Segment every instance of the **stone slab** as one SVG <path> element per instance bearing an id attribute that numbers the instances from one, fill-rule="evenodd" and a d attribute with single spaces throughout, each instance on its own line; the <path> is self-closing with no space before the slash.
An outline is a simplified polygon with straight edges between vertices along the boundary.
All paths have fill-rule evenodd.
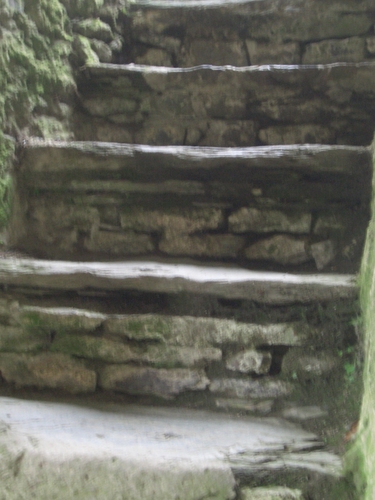
<path id="1" fill-rule="evenodd" d="M 2 489 L 7 495 L 7 500 L 16 500 L 29 497 L 30 491 L 40 500 L 75 497 L 80 499 L 125 498 L 129 500 L 162 500 L 210 498 L 217 500 L 232 500 L 235 496 L 235 481 L 231 470 L 239 455 L 244 459 L 250 472 L 257 471 L 267 476 L 290 467 L 295 470 L 318 471 L 333 476 L 340 476 L 342 468 L 339 458 L 322 450 L 319 457 L 312 450 L 322 445 L 316 436 L 282 420 L 271 419 L 242 418 L 199 411 L 112 405 L 92 407 L 1 398 L 0 411 L 1 434 L 0 438 Z"/>
<path id="2" fill-rule="evenodd" d="M 79 291 L 83 293 L 87 290 L 107 291 L 134 290 L 152 292 L 176 293 L 183 292 L 206 294 L 235 299 L 246 299 L 269 304 L 280 304 L 320 302 L 358 297 L 356 276 L 332 274 L 306 275 L 251 271 L 235 267 L 221 267 L 163 263 L 142 261 L 102 263 L 55 261 L 32 259 L 3 258 L 0 262 L 0 285 L 10 287 L 29 287 L 32 291 L 45 289 Z"/>

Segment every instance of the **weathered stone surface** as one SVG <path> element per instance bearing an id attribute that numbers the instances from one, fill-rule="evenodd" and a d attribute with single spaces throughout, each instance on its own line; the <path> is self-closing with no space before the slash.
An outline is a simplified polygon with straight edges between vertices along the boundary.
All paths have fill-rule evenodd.
<path id="1" fill-rule="evenodd" d="M 375 36 L 371 36 L 366 38 L 366 48 L 367 50 L 372 56 L 375 55 Z"/>
<path id="2" fill-rule="evenodd" d="M 302 239 L 298 239 L 283 235 L 278 235 L 256 242 L 245 250 L 246 258 L 250 260 L 259 260 L 270 261 L 286 265 L 290 265 L 301 264 L 309 261 L 311 258 L 308 253 L 306 247 L 306 242 Z"/>
<path id="3" fill-rule="evenodd" d="M 161 345 L 154 345 L 148 347 L 140 353 L 139 358 L 140 361 L 159 367 L 175 368 L 176 367 L 195 367 L 204 366 L 211 362 L 220 361 L 222 357 L 222 353 L 220 349 L 209 347 L 202 348 L 186 347 L 180 347 Z"/>
<path id="4" fill-rule="evenodd" d="M 153 210 L 131 209 L 125 212 L 120 215 L 121 225 L 123 229 L 129 230 L 129 229 L 140 232 L 160 232 L 173 235 L 181 233 L 185 234 L 219 228 L 224 222 L 223 211 L 215 208 L 197 209 L 179 209 L 167 210 L 169 211 Z"/>
<path id="5" fill-rule="evenodd" d="M 215 394 L 222 394 L 227 397 L 244 398 L 255 398 L 264 399 L 285 397 L 291 394 L 293 387 L 290 383 L 279 380 L 274 380 L 265 378 L 252 380 L 250 379 L 243 379 L 227 378 L 225 379 L 216 379 L 212 380 L 209 386 L 209 390 Z"/>
<path id="6" fill-rule="evenodd" d="M 68 355 L 57 353 L 42 353 L 34 356 L 23 354 L 8 354 L 0 354 L 0 370 L 4 379 L 9 383 L 13 383 L 17 386 L 22 387 L 30 387 L 60 389 L 72 393 L 85 393 L 94 392 L 96 388 L 96 375 L 94 371 L 86 368 L 81 362 L 71 359 Z"/>
<path id="7" fill-rule="evenodd" d="M 110 42 L 114 37 L 110 26 L 106 23 L 97 18 L 98 19 L 87 19 L 74 23 L 73 26 L 74 31 L 86 37 L 101 40 L 105 42 Z"/>
<path id="8" fill-rule="evenodd" d="M 259 137 L 262 142 L 269 145 L 294 144 L 335 144 L 335 131 L 331 128 L 319 125 L 301 125 L 295 126 L 273 126 L 259 131 Z"/>
<path id="9" fill-rule="evenodd" d="M 98 57 L 100 62 L 106 63 L 110 63 L 112 60 L 112 51 L 109 45 L 104 42 L 100 40 L 91 39 L 90 42 L 91 48 L 94 50 Z"/>
<path id="10" fill-rule="evenodd" d="M 360 37 L 353 37 L 339 40 L 327 40 L 319 42 L 307 44 L 302 60 L 302 64 L 325 64 L 341 62 L 359 62 L 364 60 L 365 56 L 365 39 Z"/>
<path id="11" fill-rule="evenodd" d="M 272 409 L 273 404 L 273 400 L 255 400 L 253 401 L 246 399 L 231 398 L 227 399 L 223 398 L 219 398 L 215 400 L 215 405 L 219 408 L 246 411 L 264 415 L 270 413 Z"/>
<path id="12" fill-rule="evenodd" d="M 138 104 L 136 100 L 129 98 L 123 98 L 117 97 L 105 98 L 101 97 L 93 98 L 83 100 L 82 104 L 85 109 L 93 116 L 103 117 L 107 117 L 111 115 L 119 115 L 124 114 L 132 116 L 136 112 L 138 108 Z"/>
<path id="13" fill-rule="evenodd" d="M 48 344 L 48 337 L 41 332 L 31 334 L 25 331 L 21 327 L 0 325 L 0 352 L 26 352 L 39 351 Z"/>
<path id="14" fill-rule="evenodd" d="M 56 333 L 79 332 L 93 332 L 102 325 L 107 316 L 100 313 L 80 309 L 68 308 L 45 308 L 33 306 L 23 306 L 20 310 L 20 322 L 23 328 L 29 331 L 37 331 L 48 332 L 53 331 Z"/>
<path id="15" fill-rule="evenodd" d="M 250 120 L 233 121 L 215 120 L 208 121 L 207 129 L 202 140 L 198 140 L 200 146 L 225 147 L 242 147 L 255 146 L 256 142 L 256 131 L 255 122 Z"/>
<path id="16" fill-rule="evenodd" d="M 314 225 L 313 232 L 316 235 L 326 237 L 332 234 L 342 235 L 344 232 L 350 216 L 348 213 L 344 215 L 339 213 L 324 215 L 319 216 Z"/>
<path id="17" fill-rule="evenodd" d="M 264 352 L 253 350 L 246 350 L 235 355 L 226 360 L 225 364 L 227 369 L 232 371 L 236 371 L 246 373 L 267 374 L 270 368 L 272 360 L 272 355 L 268 352 Z"/>
<path id="18" fill-rule="evenodd" d="M 173 238 L 169 236 L 170 237 L 163 238 L 159 244 L 159 249 L 163 252 L 170 255 L 183 255 L 203 257 L 222 258 L 236 258 L 239 252 L 242 248 L 245 242 L 244 238 L 240 236 L 230 235 L 226 234 L 222 235 L 204 235 L 182 236 L 175 234 Z"/>
<path id="19" fill-rule="evenodd" d="M 274 64 L 280 64 L 291 65 L 300 64 L 301 60 L 301 52 L 299 44 L 295 43 L 274 44 L 267 42 L 259 42 L 255 40 L 246 40 L 246 44 L 250 59 L 251 65 Z"/>
<path id="20" fill-rule="evenodd" d="M 297 348 L 289 350 L 287 354 L 284 356 L 282 364 L 282 372 L 288 375 L 295 374 L 302 379 L 308 379 L 312 377 L 319 377 L 330 373 L 338 366 L 339 362 L 338 358 L 333 356 L 331 353 L 326 352 L 306 354 L 306 350 L 302 351 Z"/>
<path id="21" fill-rule="evenodd" d="M 151 395 L 169 399 L 185 391 L 194 391 L 203 390 L 208 386 L 209 382 L 204 371 L 200 370 L 178 369 L 172 369 L 168 370 L 164 369 L 143 368 L 118 365 L 105 367 L 100 371 L 99 382 L 99 386 L 105 389 L 113 390 L 135 395 Z"/>
<path id="22" fill-rule="evenodd" d="M 244 207 L 229 216 L 228 221 L 230 231 L 238 233 L 245 232 L 257 232 L 261 233 L 272 232 L 284 232 L 301 234 L 310 232 L 311 220 L 311 213 L 287 213 L 275 210 L 266 210 Z"/>
<path id="23" fill-rule="evenodd" d="M 327 416 L 328 412 L 323 410 L 317 406 L 304 406 L 300 407 L 293 407 L 285 409 L 282 413 L 283 417 L 287 419 L 298 420 L 304 421 L 305 420 L 320 418 Z"/>
<path id="24" fill-rule="evenodd" d="M 173 66 L 171 58 L 171 54 L 166 51 L 162 49 L 154 48 L 149 48 L 146 52 L 141 55 L 138 55 L 135 59 L 135 63 L 138 64 L 156 66 L 169 67 Z"/>
<path id="25" fill-rule="evenodd" d="M 164 122 L 154 123 L 150 121 L 141 129 L 134 134 L 134 141 L 136 144 L 155 145 L 183 145 L 186 132 L 186 128 L 184 124 L 180 122 L 173 123 L 170 118 L 167 123 Z"/>
<path id="26" fill-rule="evenodd" d="M 328 264 L 332 263 L 337 253 L 336 246 L 332 240 L 327 240 L 321 242 L 312 244 L 310 248 L 312 257 L 314 258 L 317 269 L 320 270 L 324 269 Z"/>
<path id="27" fill-rule="evenodd" d="M 124 233 L 105 231 L 99 231 L 92 234 L 90 238 L 86 238 L 84 242 L 84 248 L 92 252 L 104 253 L 112 255 L 138 255 L 150 253 L 154 250 L 154 245 L 152 240 L 148 235 L 140 234 L 130 231 Z"/>
<path id="28" fill-rule="evenodd" d="M 241 500 L 304 500 L 304 498 L 301 490 L 287 488 L 282 486 L 278 487 L 268 487 L 246 488 L 241 488 Z"/>
<path id="29" fill-rule="evenodd" d="M 338 300 L 356 297 L 358 292 L 356 276 L 335 274 L 301 275 L 251 271 L 236 267 L 219 267 L 148 262 L 113 262 L 105 263 L 50 261 L 46 260 L 5 258 L 0 260 L 0 283 L 9 287 L 29 287 L 34 290 L 63 290 L 80 291 L 83 295 L 88 288 L 103 291 L 134 290 L 152 292 L 176 293 L 183 291 L 190 293 L 208 294 L 233 299 L 243 299 L 270 304 L 310 303 L 316 301 Z"/>
<path id="30" fill-rule="evenodd" d="M 77 64 L 84 65 L 88 63 L 99 63 L 99 57 L 95 51 L 91 47 L 89 39 L 85 37 L 77 34 L 74 38 L 72 45 L 76 59 Z"/>
<path id="31" fill-rule="evenodd" d="M 304 323 L 295 323 L 259 324 L 243 323 L 232 320 L 183 316 L 139 315 L 116 315 L 108 318 L 104 323 L 103 327 L 106 334 L 122 336 L 131 340 L 155 340 L 172 345 L 201 348 L 229 344 L 246 346 L 269 345 L 281 345 L 294 346 L 303 345 L 308 342 L 309 336 L 314 336 L 314 330 Z"/>
<path id="32" fill-rule="evenodd" d="M 248 64 L 246 53 L 244 49 L 243 42 L 239 41 L 213 41 L 205 39 L 200 41 L 196 39 L 190 42 L 186 48 L 186 44 L 178 59 L 179 66 L 186 67 L 190 67 L 204 64 L 208 64 L 220 66 L 226 65 L 239 66 L 247 66 Z"/>

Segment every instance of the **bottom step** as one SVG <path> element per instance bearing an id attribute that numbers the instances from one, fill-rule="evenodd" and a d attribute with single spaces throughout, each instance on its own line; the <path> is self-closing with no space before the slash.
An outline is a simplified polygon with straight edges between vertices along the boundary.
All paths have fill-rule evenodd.
<path id="1" fill-rule="evenodd" d="M 85 407 L 71 404 L 30 401 L 2 397 L 0 401 L 0 472 L 2 480 L 2 498 L 9 500 L 25 498 L 69 500 L 73 498 L 86 499 L 166 500 L 233 499 L 319 499 L 324 488 L 329 488 L 341 476 L 341 463 L 338 457 L 323 450 L 323 446 L 316 436 L 280 419 L 260 419 L 231 416 L 201 411 L 110 404 Z M 294 487 L 258 489 L 263 484 L 273 484 Z"/>

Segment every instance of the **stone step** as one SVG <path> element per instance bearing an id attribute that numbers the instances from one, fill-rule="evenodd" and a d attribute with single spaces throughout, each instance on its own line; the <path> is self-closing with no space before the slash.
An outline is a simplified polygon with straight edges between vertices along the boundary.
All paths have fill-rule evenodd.
<path id="1" fill-rule="evenodd" d="M 324 269 L 356 271 L 363 245 L 365 229 L 368 220 L 371 191 L 371 159 L 369 149 L 362 147 L 310 145 L 246 148 L 221 148 L 178 146 L 147 146 L 112 143 L 42 141 L 31 139 L 23 146 L 16 175 L 21 202 L 15 203 L 10 242 L 13 246 L 43 258 L 100 260 L 133 255 L 184 257 L 212 260 L 234 261 L 242 265 L 265 266 L 270 270 L 285 270 L 285 266 L 310 272 Z"/>
<path id="2" fill-rule="evenodd" d="M 301 2 L 297 0 L 275 2 L 271 0 L 254 1 L 248 0 L 136 0 L 129 5 L 129 17 L 123 31 L 133 41 L 127 51 L 131 54 L 132 62 L 171 66 L 193 66 L 206 63 L 210 64 L 244 66 L 250 64 L 318 64 L 341 62 L 359 62 L 374 57 L 374 39 L 372 29 L 375 17 L 372 0 L 348 1 L 332 0 L 323 8 L 313 0 Z"/>
<path id="3" fill-rule="evenodd" d="M 187 68 L 178 68 L 138 65 L 88 64 L 78 84 L 81 95 L 81 113 L 77 113 L 75 134 L 77 139 L 147 144 L 177 144 L 208 146 L 250 146 L 257 145 L 318 143 L 329 144 L 371 144 L 374 125 L 375 95 L 375 62 L 358 63 L 339 63 L 324 65 L 274 65 L 233 67 L 205 65 Z"/>
<path id="4" fill-rule="evenodd" d="M 125 498 L 129 500 L 161 500 L 210 498 L 220 500 L 233 500 L 240 489 L 241 498 L 298 499 L 308 498 L 318 500 L 324 491 L 328 495 L 332 486 L 340 480 L 342 466 L 339 457 L 324 450 L 323 444 L 315 434 L 304 431 L 297 426 L 278 419 L 256 419 L 214 414 L 207 412 L 159 408 L 147 408 L 130 405 L 99 405 L 71 404 L 21 400 L 1 397 L 0 402 L 0 444 L 2 451 L 2 489 L 8 500 L 28 497 L 31 493 L 40 500 L 55 498 L 67 500 L 85 492 L 82 498 L 103 499 Z M 249 489 L 255 477 L 258 485 L 272 483 L 299 489 L 273 488 L 267 492 L 267 488 Z M 307 474 L 312 481 L 306 481 Z"/>

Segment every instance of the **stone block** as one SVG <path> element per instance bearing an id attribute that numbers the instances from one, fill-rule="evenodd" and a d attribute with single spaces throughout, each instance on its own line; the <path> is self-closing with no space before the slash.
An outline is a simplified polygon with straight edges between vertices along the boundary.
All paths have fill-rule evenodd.
<path id="1" fill-rule="evenodd" d="M 253 350 L 247 350 L 234 355 L 227 359 L 225 364 L 227 369 L 231 371 L 235 371 L 243 373 L 254 373 L 259 375 L 263 375 L 268 373 L 271 365 L 272 359 L 272 355 L 268 352 L 264 352 Z"/>
<path id="2" fill-rule="evenodd" d="M 149 65 L 154 66 L 173 67 L 171 56 L 168 52 L 162 49 L 154 48 L 149 48 L 144 54 L 136 56 L 135 61 L 136 64 Z"/>
<path id="3" fill-rule="evenodd" d="M 232 121 L 216 120 L 208 122 L 208 127 L 203 139 L 199 141 L 199 146 L 231 147 L 248 147 L 256 145 L 256 135 L 255 122 L 247 120 L 237 121 Z"/>
<path id="4" fill-rule="evenodd" d="M 285 126 L 273 126 L 259 131 L 259 137 L 262 142 L 267 145 L 281 145 L 304 144 L 335 144 L 335 132 L 332 128 L 319 125 L 311 125 Z"/>
<path id="5" fill-rule="evenodd" d="M 163 345 L 151 345 L 144 349 L 139 356 L 140 361 L 160 368 L 163 367 L 171 368 L 180 367 L 202 367 L 212 362 L 221 361 L 222 353 L 220 349 L 212 347 L 201 348 L 189 347 L 183 347 Z"/>
<path id="6" fill-rule="evenodd" d="M 150 236 L 142 234 L 138 234 L 130 231 L 125 233 L 105 231 L 98 231 L 84 241 L 84 248 L 91 252 L 103 253 L 113 255 L 133 255 L 146 254 L 152 252 L 154 249 L 154 245 Z"/>
<path id="7" fill-rule="evenodd" d="M 276 210 L 266 210 L 244 207 L 239 210 L 231 214 L 228 219 L 229 230 L 236 233 L 254 232 L 259 233 L 276 232 L 283 232 L 299 234 L 309 233 L 311 225 L 311 213 L 289 213 Z"/>
<path id="8" fill-rule="evenodd" d="M 177 122 L 175 123 L 170 122 L 169 124 L 161 123 L 157 124 L 149 123 L 145 124 L 144 128 L 134 134 L 134 143 L 139 144 L 162 145 L 183 145 L 186 131 L 186 126 L 182 123 Z"/>
<path id="9" fill-rule="evenodd" d="M 0 325 L 0 352 L 28 352 L 39 351 L 48 345 L 49 340 L 48 336 L 43 334 L 43 332 L 38 332 L 28 333 L 22 327 Z"/>
<path id="10" fill-rule="evenodd" d="M 99 382 L 99 386 L 106 389 L 122 392 L 133 395 L 147 395 L 158 396 L 167 399 L 172 398 L 185 391 L 195 391 L 204 390 L 208 386 L 209 382 L 203 370 L 177 369 L 160 369 L 117 365 L 105 367 L 100 371 Z"/>
<path id="11" fill-rule="evenodd" d="M 271 412 L 273 405 L 273 400 L 256 400 L 252 401 L 247 399 L 229 398 L 228 399 L 222 398 L 215 399 L 215 403 L 218 408 L 251 412 L 254 413 L 265 415 Z"/>
<path id="12" fill-rule="evenodd" d="M 83 363 L 72 359 L 67 355 L 58 353 L 42 353 L 37 355 L 15 354 L 10 354 L 0 354 L 0 370 L 3 378 L 6 382 L 14 384 L 19 387 L 30 387 L 58 389 L 72 393 L 87 393 L 94 392 L 96 387 L 96 373 L 92 370 L 86 368 Z"/>
<path id="13" fill-rule="evenodd" d="M 296 407 L 286 408 L 282 413 L 283 417 L 289 419 L 301 421 L 305 421 L 307 420 L 325 417 L 328 415 L 328 412 L 323 410 L 317 406 L 304 406 L 300 407 Z"/>
<path id="14" fill-rule="evenodd" d="M 253 40 L 246 40 L 246 44 L 250 59 L 251 65 L 267 65 L 271 64 L 296 65 L 301 63 L 301 54 L 299 43 L 287 43 L 281 44 L 266 42 L 261 42 Z"/>
<path id="15" fill-rule="evenodd" d="M 327 266 L 332 263 L 335 257 L 337 252 L 335 243 L 331 240 L 327 240 L 312 244 L 310 247 L 311 254 L 315 262 L 316 266 L 319 271 L 323 269 Z"/>
<path id="16" fill-rule="evenodd" d="M 302 239 L 298 239 L 283 235 L 276 235 L 276 236 L 262 240 L 261 240 L 250 246 L 245 251 L 245 255 L 247 259 L 252 260 L 270 261 L 284 265 L 295 265 L 304 263 L 309 261 L 311 258 L 306 249 L 306 242 Z"/>
<path id="17" fill-rule="evenodd" d="M 325 376 L 332 372 L 339 364 L 339 359 L 328 352 L 313 352 L 310 354 L 306 354 L 306 350 L 296 348 L 288 351 L 288 352 L 284 357 L 282 363 L 282 373 L 290 376 L 297 377 L 303 380 L 318 377 Z"/>
<path id="18" fill-rule="evenodd" d="M 100 96 L 102 97 L 96 97 L 84 99 L 82 101 L 82 106 L 90 115 L 98 117 L 106 118 L 110 116 L 123 115 L 128 116 L 128 121 L 133 119 L 133 117 L 138 109 L 138 102 L 134 99 L 126 97 L 120 97 L 112 96 L 111 98 Z"/>
<path id="19" fill-rule="evenodd" d="M 325 40 L 318 42 L 307 44 L 302 59 L 302 64 L 325 64 L 341 62 L 362 62 L 365 57 L 365 39 L 361 37 L 352 37 L 339 40 Z"/>
<path id="20" fill-rule="evenodd" d="M 248 99 L 246 93 L 241 89 L 233 88 L 230 94 L 226 92 L 226 88 L 224 86 L 224 91 L 217 91 L 208 95 L 206 94 L 202 96 L 200 100 L 196 103 L 193 102 L 194 110 L 198 116 L 206 114 L 209 117 L 213 119 L 235 120 L 242 119 L 247 119 L 248 112 L 247 109 L 247 103 Z M 207 111 L 203 113 L 201 105 Z"/>
<path id="21" fill-rule="evenodd" d="M 346 215 L 335 213 L 337 214 L 320 215 L 315 222 L 313 230 L 313 234 L 319 236 L 326 237 L 333 234 L 337 235 L 341 235 L 344 233 L 347 226 L 351 221 L 351 218 L 349 214 L 344 214 Z"/>
<path id="22" fill-rule="evenodd" d="M 367 51 L 371 56 L 375 56 L 375 36 L 371 36 L 366 38 L 366 47 Z"/>
<path id="23" fill-rule="evenodd" d="M 101 40 L 105 42 L 111 42 L 114 38 L 111 28 L 108 24 L 102 21 L 98 18 L 94 19 L 90 18 L 84 20 L 73 23 L 73 31 L 82 35 L 86 37 Z"/>
<path id="24" fill-rule="evenodd" d="M 305 500 L 301 490 L 295 489 L 291 489 L 286 487 L 280 486 L 276 486 L 274 487 L 268 487 L 246 488 L 242 488 L 240 495 L 240 500 Z"/>
<path id="25" fill-rule="evenodd" d="M 187 234 L 209 230 L 217 229 L 224 224 L 223 210 L 213 208 L 191 209 L 175 209 L 168 210 L 154 210 L 130 209 L 120 215 L 122 229 L 148 233 L 155 232 L 174 235 L 179 234 Z"/>
<path id="26" fill-rule="evenodd" d="M 202 40 L 196 39 L 184 46 L 178 57 L 179 65 L 183 67 L 189 67 L 208 64 L 220 66 L 226 65 L 239 66 L 247 66 L 248 63 L 243 41 L 226 41 Z"/>
<path id="27" fill-rule="evenodd" d="M 210 391 L 215 394 L 221 394 L 227 397 L 242 398 L 259 399 L 280 398 L 288 396 L 292 393 L 293 387 L 290 383 L 279 380 L 273 380 L 265 378 L 259 379 L 243 379 L 228 378 L 224 379 L 215 379 L 211 381 L 209 388 Z"/>
<path id="28" fill-rule="evenodd" d="M 183 255 L 199 257 L 224 258 L 236 258 L 243 247 L 245 242 L 244 237 L 232 235 L 197 235 L 189 236 L 176 234 L 172 235 L 168 233 L 168 237 L 163 238 L 159 244 L 159 250 L 169 255 Z"/>
<path id="29" fill-rule="evenodd" d="M 105 63 L 110 63 L 112 60 L 112 51 L 109 45 L 104 42 L 100 40 L 99 40 L 94 39 L 90 40 L 90 45 L 92 49 L 96 53 L 98 57 L 100 62 Z"/>

